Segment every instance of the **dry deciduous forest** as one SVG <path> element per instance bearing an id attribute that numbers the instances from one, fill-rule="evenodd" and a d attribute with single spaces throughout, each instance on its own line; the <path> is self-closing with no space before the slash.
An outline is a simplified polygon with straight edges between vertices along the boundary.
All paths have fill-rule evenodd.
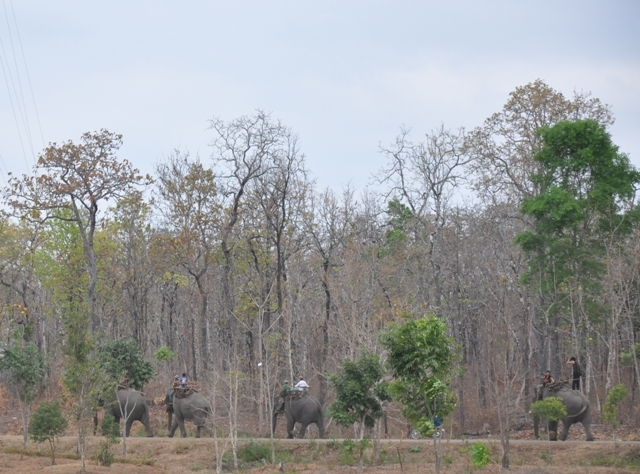
<path id="1" fill-rule="evenodd" d="M 572 131 L 559 138 L 551 134 L 559 122 L 597 124 L 596 135 L 615 121 L 611 108 L 586 92 L 567 97 L 540 80 L 514 89 L 503 108 L 471 130 L 440 128 L 427 132 L 401 129 L 395 142 L 379 146 L 387 161 L 364 191 L 316 189 L 294 130 L 263 111 L 229 121 L 210 120 L 210 157 L 198 158 L 178 149 L 157 164 L 154 176 L 139 176 L 133 156 L 126 160 L 118 152 L 124 138 L 105 129 L 44 149 L 32 175 L 13 177 L 3 191 L 5 204 L 0 226 L 0 347 L 33 342 L 48 363 L 42 390 L 36 401 L 64 396 L 65 411 L 82 427 L 92 414 L 82 399 L 94 386 L 92 355 L 105 341 L 134 338 L 158 375 L 143 388 L 147 399 L 163 397 L 175 374 L 188 373 L 214 401 L 217 434 L 268 433 L 271 410 L 282 381 L 304 374 L 312 392 L 326 408 L 335 398 L 329 375 L 338 371 L 342 362 L 371 352 L 386 357 L 378 335 L 390 324 L 433 313 L 444 320 L 459 349 L 458 368 L 450 386 L 458 400 L 446 423 L 455 435 L 506 432 L 530 426 L 528 410 L 541 375 L 549 368 L 557 381 L 570 378 L 569 356 L 576 356 L 584 373 L 582 389 L 591 402 L 596 423 L 611 387 L 624 383 L 629 395 L 620 403 L 620 420 L 633 429 L 638 425 L 640 306 L 640 225 L 635 190 L 640 180 L 621 150 L 593 148 L 612 161 L 614 168 L 582 167 L 583 153 L 571 154 Z M 546 143 L 538 130 L 547 126 L 549 143 L 559 143 L 555 157 L 536 155 Z M 2 373 L 10 403 L 19 406 L 7 372 Z M 401 434 L 405 425 L 392 403 L 392 423 Z M 352 431 L 333 425 L 328 436 L 353 436 Z"/>

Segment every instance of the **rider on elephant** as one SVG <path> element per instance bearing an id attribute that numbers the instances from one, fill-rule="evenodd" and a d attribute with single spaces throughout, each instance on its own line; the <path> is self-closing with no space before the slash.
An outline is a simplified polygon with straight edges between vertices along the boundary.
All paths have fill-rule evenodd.
<path id="1" fill-rule="evenodd" d="M 282 399 L 281 403 L 277 409 L 277 413 L 284 413 L 285 407 L 285 400 L 286 398 L 289 394 L 291 390 L 290 385 L 289 387 L 288 381 L 284 381 L 279 395 Z"/>
<path id="2" fill-rule="evenodd" d="M 544 375 L 540 376 L 542 379 L 542 386 L 545 387 L 546 385 L 554 383 L 555 381 L 551 374 L 550 370 L 547 370 Z"/>
<path id="3" fill-rule="evenodd" d="M 303 376 L 299 376 L 299 380 L 294 387 L 294 391 L 296 391 L 298 396 L 304 396 L 307 392 L 310 387 L 309 386 L 306 381 L 305 381 Z"/>

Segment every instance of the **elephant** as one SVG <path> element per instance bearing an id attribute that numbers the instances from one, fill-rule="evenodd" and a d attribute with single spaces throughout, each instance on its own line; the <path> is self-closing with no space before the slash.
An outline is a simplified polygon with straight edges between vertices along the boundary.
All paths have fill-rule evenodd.
<path id="1" fill-rule="evenodd" d="M 567 416 L 562 419 L 563 429 L 559 436 L 559 440 L 566 441 L 571 424 L 581 422 L 586 431 L 587 441 L 594 441 L 592 433 L 590 429 L 591 419 L 591 407 L 588 399 L 584 394 L 577 390 L 572 390 L 568 384 L 564 382 L 557 382 L 536 388 L 536 400 L 542 400 L 548 397 L 556 397 L 561 398 L 567 412 Z M 549 439 L 553 441 L 557 440 L 557 432 L 558 422 L 550 420 L 548 424 L 549 434 Z M 534 416 L 534 433 L 536 438 L 540 438 L 538 428 L 539 420 L 537 416 Z"/>
<path id="2" fill-rule="evenodd" d="M 113 416 L 116 423 L 119 424 L 120 419 L 125 419 L 125 424 L 126 436 L 130 435 L 131 427 L 134 421 L 140 421 L 144 426 L 148 437 L 153 437 L 153 433 L 150 427 L 149 418 L 149 406 L 142 396 L 138 391 L 131 389 L 121 389 L 117 391 L 116 396 L 109 400 L 104 404 L 105 416 Z"/>
<path id="3" fill-rule="evenodd" d="M 179 426 L 182 438 L 188 437 L 184 425 L 184 421 L 193 421 L 196 425 L 197 429 L 196 434 L 196 438 L 200 438 L 201 432 L 203 428 L 210 437 L 212 433 L 211 430 L 207 425 L 207 419 L 210 414 L 210 406 L 209 402 L 204 396 L 197 392 L 192 392 L 183 398 L 174 395 L 173 402 L 173 412 L 175 415 L 175 419 L 168 435 L 169 437 L 173 437 L 176 430 Z"/>
<path id="4" fill-rule="evenodd" d="M 294 439 L 293 430 L 297 422 L 302 425 L 298 434 L 298 438 L 304 438 L 307 427 L 310 423 L 315 423 L 319 430 L 320 438 L 325 438 L 324 420 L 322 407 L 316 398 L 308 394 L 301 397 L 297 397 L 289 395 L 285 397 L 284 412 L 287 418 L 287 431 L 289 439 Z M 272 419 L 272 431 L 275 432 L 277 417 L 280 412 L 275 408 Z"/>

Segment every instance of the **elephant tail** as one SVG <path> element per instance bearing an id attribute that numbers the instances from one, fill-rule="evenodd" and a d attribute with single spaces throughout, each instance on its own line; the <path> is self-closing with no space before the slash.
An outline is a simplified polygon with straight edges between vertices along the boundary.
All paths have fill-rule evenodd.
<path id="1" fill-rule="evenodd" d="M 589 405 L 587 404 L 583 404 L 583 406 L 581 410 L 576 414 L 572 415 L 568 415 L 567 418 L 576 418 L 584 413 L 589 407 Z"/>

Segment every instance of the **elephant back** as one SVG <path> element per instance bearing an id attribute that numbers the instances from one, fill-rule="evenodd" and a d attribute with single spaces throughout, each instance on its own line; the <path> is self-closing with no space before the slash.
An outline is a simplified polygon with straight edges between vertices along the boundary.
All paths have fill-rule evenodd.
<path id="1" fill-rule="evenodd" d="M 298 409 L 303 407 L 312 406 L 316 408 L 322 414 L 322 407 L 319 401 L 314 397 L 310 395 L 307 395 L 300 398 L 297 398 L 290 400 L 290 405 L 289 409 Z M 287 408 L 285 405 L 285 409 Z"/>
<path id="2" fill-rule="evenodd" d="M 194 392 L 186 397 L 182 398 L 174 398 L 174 405 L 186 406 L 190 406 L 199 409 L 204 409 L 209 411 L 209 402 L 201 393 Z"/>
<path id="3" fill-rule="evenodd" d="M 148 407 L 146 400 L 142 397 L 141 393 L 136 391 L 132 389 L 124 389 L 118 391 L 118 400 L 121 405 L 127 404 L 131 405 L 132 404 L 140 405 Z"/>

